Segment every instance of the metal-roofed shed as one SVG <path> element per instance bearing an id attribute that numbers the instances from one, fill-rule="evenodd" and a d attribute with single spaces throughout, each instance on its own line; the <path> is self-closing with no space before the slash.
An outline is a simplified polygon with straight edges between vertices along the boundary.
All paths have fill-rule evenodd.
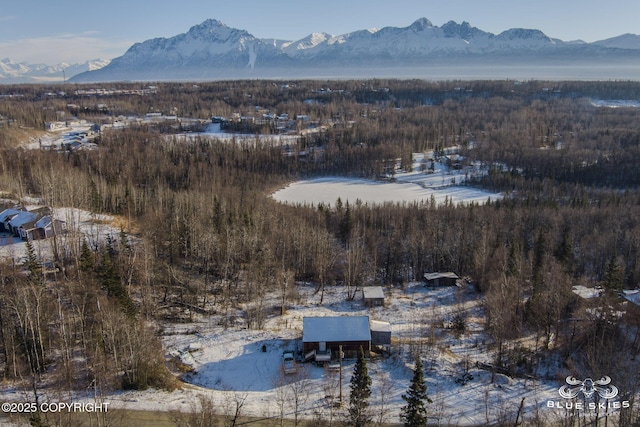
<path id="1" fill-rule="evenodd" d="M 363 288 L 363 295 L 364 305 L 368 307 L 379 306 L 384 305 L 384 294 L 382 286 L 370 286 Z"/>
<path id="2" fill-rule="evenodd" d="M 428 273 L 424 274 L 424 276 L 427 286 L 431 286 L 435 287 L 440 286 L 454 286 L 458 285 L 459 276 L 452 272 L 436 272 L 432 273 Z"/>

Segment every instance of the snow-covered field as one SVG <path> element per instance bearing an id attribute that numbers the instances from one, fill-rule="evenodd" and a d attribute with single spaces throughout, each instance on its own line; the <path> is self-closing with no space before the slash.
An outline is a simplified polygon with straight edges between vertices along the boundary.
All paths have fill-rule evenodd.
<path id="1" fill-rule="evenodd" d="M 228 133 L 220 129 L 220 123 L 213 123 L 208 125 L 204 132 L 197 132 L 180 134 L 175 136 L 168 136 L 168 138 L 172 138 L 176 137 L 179 140 L 187 140 L 197 138 L 210 138 L 225 142 L 254 143 L 258 141 L 262 143 L 269 144 L 276 146 L 283 146 L 289 144 L 296 144 L 300 137 L 296 135 L 263 135 L 235 133 Z"/>
<path id="2" fill-rule="evenodd" d="M 243 314 L 248 307 L 238 306 L 205 315 L 195 314 L 191 323 L 165 325 L 162 336 L 167 363 L 178 360 L 193 370 L 181 376 L 186 385 L 173 392 L 157 390 L 116 392 L 103 397 L 110 410 L 118 409 L 163 412 L 175 411 L 188 412 L 198 411 L 200 398 L 210 402 L 218 414 L 233 413 L 239 404 L 241 416 L 278 419 L 282 416 L 289 419 L 343 419 L 348 406 L 350 381 L 355 361 L 346 359 L 343 364 L 343 406 L 337 406 L 340 382 L 338 370 L 297 362 L 298 373 L 286 375 L 281 371 L 283 351 L 292 350 L 300 355 L 303 317 L 308 316 L 368 316 L 372 319 L 391 322 L 392 348 L 390 354 L 370 359 L 367 364 L 372 381 L 371 410 L 375 421 L 398 423 L 401 408 L 405 403 L 401 396 L 406 393 L 412 377 L 413 354 L 422 354 L 428 395 L 432 402 L 427 405 L 431 424 L 469 426 L 494 424 L 501 420 L 512 426 L 522 402 L 521 420 L 539 416 L 553 426 L 561 421 L 565 411 L 546 407 L 549 400 L 559 400 L 558 390 L 568 372 L 547 371 L 543 362 L 536 373 L 549 380 L 541 381 L 495 375 L 476 366 L 476 362 L 490 363 L 493 352 L 491 340 L 483 331 L 484 314 L 481 300 L 472 286 L 428 288 L 421 283 L 410 283 L 404 288 L 385 289 L 385 306 L 365 308 L 359 295 L 349 302 L 344 287 L 327 287 L 322 302 L 313 284 L 298 282 L 287 304 L 286 314 L 280 316 L 278 294 L 266 295 L 261 301 L 268 315 L 261 329 L 247 329 Z M 454 315 L 462 315 L 466 321 L 466 331 L 457 335 L 449 326 Z M 24 401 L 28 394 L 4 388 L 5 401 Z M 73 397 L 73 402 L 92 402 L 91 395 Z"/>
<path id="3" fill-rule="evenodd" d="M 495 200 L 504 197 L 498 193 L 493 193 L 463 185 L 469 174 L 482 174 L 481 170 L 475 166 L 465 170 L 450 170 L 443 163 L 435 162 L 433 172 L 422 171 L 425 157 L 424 153 L 416 153 L 413 157 L 412 172 L 397 173 L 394 177 L 395 182 L 369 180 L 340 177 L 325 177 L 299 181 L 290 184 L 284 188 L 275 192 L 272 197 L 279 202 L 297 205 L 316 205 L 321 203 L 327 205 L 334 205 L 339 197 L 342 202 L 370 204 L 397 203 L 403 204 L 421 203 L 441 205 L 448 201 L 456 205 L 460 203 L 486 203 L 488 199 Z"/>
<path id="4" fill-rule="evenodd" d="M 591 103 L 592 105 L 597 107 L 616 108 L 640 108 L 640 101 L 634 100 L 592 100 Z"/>
<path id="5" fill-rule="evenodd" d="M 412 352 L 419 351 L 423 355 L 429 396 L 433 401 L 429 406 L 430 417 L 443 425 L 482 425 L 506 415 L 514 417 L 524 397 L 524 416 L 531 417 L 537 408 L 552 417 L 554 410 L 544 407 L 547 400 L 556 398 L 561 381 L 541 382 L 511 378 L 497 373 L 492 383 L 491 373 L 477 368 L 476 362 L 490 363 L 490 338 L 484 334 L 482 306 L 473 288 L 427 288 L 419 283 L 412 283 L 407 288 L 386 290 L 386 303 L 384 307 L 365 308 L 360 298 L 347 302 L 345 288 L 333 287 L 327 289 L 322 305 L 313 285 L 297 283 L 298 299 L 289 304 L 286 315 L 273 314 L 259 331 L 247 329 L 244 322 L 239 321 L 233 326 L 221 326 L 225 318 L 240 319 L 241 307 L 226 314 L 199 317 L 192 323 L 166 327 L 163 339 L 168 358 L 177 359 L 194 370 L 182 379 L 193 386 L 171 393 L 153 391 L 120 393 L 108 398 L 115 406 L 130 409 L 191 411 L 197 394 L 207 396 L 220 411 L 230 410 L 229 405 L 238 400 L 243 400 L 242 414 L 249 416 L 279 418 L 281 410 L 288 419 L 295 416 L 294 400 L 299 402 L 298 416 L 309 419 L 320 416 L 326 419 L 342 417 L 347 403 L 354 360 L 344 360 L 343 383 L 344 404 L 342 408 L 335 407 L 339 392 L 338 372 L 310 364 L 298 363 L 298 375 L 286 375 L 281 372 L 282 354 L 285 350 L 293 350 L 300 354 L 303 317 L 308 316 L 367 315 L 372 319 L 391 322 L 393 350 L 390 355 L 377 357 L 367 362 L 372 383 L 371 405 L 374 416 L 382 415 L 385 422 L 399 422 L 399 412 L 405 401 L 400 397 L 406 392 L 411 380 L 413 363 Z M 454 314 L 462 314 L 467 322 L 467 331 L 458 336 L 448 327 Z M 274 308 L 278 306 L 277 295 L 262 300 L 266 307 Z"/>

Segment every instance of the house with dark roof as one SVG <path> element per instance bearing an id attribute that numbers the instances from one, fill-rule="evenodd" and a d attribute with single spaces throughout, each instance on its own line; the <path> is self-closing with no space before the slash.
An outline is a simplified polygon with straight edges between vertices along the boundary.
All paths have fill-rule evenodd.
<path id="1" fill-rule="evenodd" d="M 457 286 L 458 284 L 459 276 L 452 272 L 436 272 L 432 273 L 425 273 L 424 278 L 427 286 L 433 287 L 444 286 Z"/>
<path id="2" fill-rule="evenodd" d="M 24 210 L 15 208 L 9 208 L 0 212 L 0 231 L 9 231 L 8 224 L 9 221 L 16 215 L 20 213 L 24 212 Z"/>
<path id="3" fill-rule="evenodd" d="M 29 223 L 36 221 L 38 218 L 38 214 L 33 212 L 23 211 L 11 217 L 8 222 L 5 222 L 7 230 L 14 234 L 16 237 L 20 237 L 19 231 L 20 227 Z"/>

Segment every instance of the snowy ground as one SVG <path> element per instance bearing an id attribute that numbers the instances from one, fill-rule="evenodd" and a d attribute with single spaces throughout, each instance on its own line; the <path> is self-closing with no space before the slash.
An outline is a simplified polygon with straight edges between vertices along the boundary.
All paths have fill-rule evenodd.
<path id="1" fill-rule="evenodd" d="M 523 403 L 522 419 L 531 419 L 537 414 L 550 425 L 556 425 L 562 420 L 563 410 L 546 407 L 549 400 L 559 400 L 558 389 L 563 383 L 562 373 L 558 373 L 558 380 L 537 381 L 512 378 L 497 373 L 493 379 L 491 373 L 477 368 L 475 362 L 489 362 L 491 355 L 490 340 L 483 332 L 483 309 L 477 293 L 470 287 L 427 288 L 419 283 L 412 283 L 405 288 L 385 289 L 385 306 L 366 309 L 359 298 L 347 302 L 344 288 L 332 287 L 327 289 L 322 303 L 312 284 L 297 283 L 295 301 L 290 301 L 283 317 L 274 309 L 260 330 L 247 329 L 240 316 L 246 307 L 229 308 L 228 312 L 195 317 L 192 323 L 166 325 L 162 335 L 167 360 L 178 360 L 193 369 L 181 378 L 186 382 L 181 390 L 170 392 L 156 390 L 117 392 L 103 397 L 110 410 L 119 409 L 164 412 L 174 411 L 191 412 L 198 410 L 199 398 L 212 402 L 217 413 L 233 413 L 237 404 L 242 404 L 240 412 L 244 416 L 279 419 L 281 414 L 286 418 L 317 419 L 342 419 L 348 404 L 349 387 L 354 365 L 354 360 L 344 360 L 342 385 L 344 400 L 342 407 L 336 406 L 339 394 L 339 375 L 337 371 L 298 362 L 298 374 L 286 375 L 280 371 L 283 350 L 299 350 L 303 316 L 365 315 L 391 323 L 393 348 L 391 354 L 370 359 L 367 365 L 372 381 L 371 409 L 375 421 L 398 424 L 400 409 L 405 403 L 401 396 L 406 392 L 411 380 L 413 364 L 412 352 L 418 351 L 422 355 L 429 398 L 428 411 L 431 423 L 439 425 L 488 425 L 503 421 L 512 426 L 519 407 Z M 447 327 L 453 315 L 462 313 L 467 320 L 467 330 L 459 336 Z M 5 401 L 30 401 L 28 393 L 0 386 Z M 41 396 L 41 401 L 89 402 L 92 398 L 88 395 L 62 399 L 58 396 Z M 265 307 L 275 308 L 278 304 L 277 295 L 268 295 L 262 300 Z M 225 319 L 236 319 L 233 326 L 223 326 Z"/>
<path id="2" fill-rule="evenodd" d="M 433 174 L 424 170 L 424 153 L 415 153 L 413 159 L 413 168 L 411 172 L 398 173 L 394 175 L 395 182 L 385 182 L 339 177 L 326 177 L 294 182 L 282 189 L 275 192 L 272 197 L 279 202 L 297 205 L 316 205 L 320 203 L 327 205 L 333 205 L 339 197 L 342 202 L 370 204 L 397 203 L 428 203 L 443 204 L 447 200 L 456 205 L 460 203 L 486 203 L 488 199 L 494 200 L 502 198 L 502 194 L 489 192 L 463 185 L 467 176 L 484 173 L 474 166 L 464 170 L 451 170 L 442 163 L 435 161 Z"/>
<path id="3" fill-rule="evenodd" d="M 221 130 L 219 123 L 213 123 L 208 125 L 204 132 L 185 133 L 174 136 L 168 136 L 168 138 L 172 138 L 176 137 L 179 140 L 187 140 L 197 138 L 212 138 L 224 142 L 229 142 L 254 143 L 258 141 L 276 146 L 283 146 L 289 144 L 296 144 L 300 137 L 296 135 L 264 135 L 233 133 L 228 133 Z"/>
<path id="4" fill-rule="evenodd" d="M 282 353 L 289 349 L 300 355 L 303 317 L 308 316 L 368 315 L 371 319 L 390 322 L 392 332 L 392 350 L 389 355 L 376 357 L 367 362 L 372 383 L 371 409 L 374 417 L 388 423 L 396 423 L 412 376 L 413 354 L 421 354 L 426 373 L 428 394 L 432 401 L 428 406 L 430 421 L 442 425 L 484 425 L 504 420 L 513 425 L 519 406 L 523 401 L 523 417 L 528 420 L 538 414 L 552 425 L 560 421 L 564 411 L 546 407 L 549 400 L 559 400 L 558 390 L 568 372 L 540 372 L 548 380 L 536 381 L 496 374 L 492 381 L 491 373 L 477 367 L 476 362 L 490 363 L 494 351 L 490 337 L 484 333 L 484 315 L 481 297 L 472 286 L 458 287 L 426 288 L 420 283 L 410 283 L 406 288 L 385 288 L 385 306 L 365 309 L 359 295 L 350 302 L 343 287 L 327 287 L 322 303 L 313 283 L 298 283 L 288 297 L 286 314 L 280 316 L 278 294 L 265 295 L 260 301 L 267 316 L 259 329 L 247 329 L 246 305 L 222 308 L 217 304 L 208 315 L 194 314 L 192 323 L 165 323 L 161 332 L 166 361 L 185 383 L 181 390 L 170 392 L 156 390 L 117 392 L 102 397 L 111 410 L 119 409 L 164 412 L 172 411 L 191 412 L 198 410 L 199 398 L 209 399 L 219 413 L 230 413 L 240 402 L 242 416 L 277 418 L 286 417 L 337 419 L 344 417 L 354 360 L 344 360 L 342 385 L 344 401 L 342 408 L 336 406 L 339 394 L 339 375 L 337 371 L 309 364 L 298 363 L 298 373 L 290 376 L 282 373 Z M 118 233 L 116 218 L 97 216 L 74 209 L 58 210 L 75 229 L 92 239 L 104 239 L 105 233 Z M 30 392 L 0 384 L 1 401 L 28 402 L 32 400 Z M 60 402 L 92 402 L 90 393 L 63 399 L 52 391 L 41 396 L 41 401 Z M 24 254 L 24 243 L 5 238 L 2 255 Z M 460 315 L 466 320 L 466 331 L 460 335 L 450 328 L 455 315 Z M 178 373 L 175 361 L 191 370 L 187 373 Z"/>
<path id="5" fill-rule="evenodd" d="M 596 107 L 619 108 L 640 108 L 640 101 L 634 100 L 601 100 L 597 99 L 595 100 L 591 100 L 591 104 Z"/>
<path id="6" fill-rule="evenodd" d="M 300 415 L 309 418 L 320 415 L 325 418 L 338 417 L 344 411 L 332 405 L 339 394 L 338 372 L 310 364 L 298 364 L 298 375 L 284 375 L 281 371 L 281 356 L 286 349 L 300 353 L 303 316 L 367 315 L 373 319 L 391 322 L 394 348 L 391 355 L 378 357 L 369 361 L 368 368 L 373 381 L 371 402 L 374 414 L 379 415 L 384 409 L 386 422 L 399 422 L 399 412 L 412 375 L 412 351 L 421 351 L 427 373 L 428 394 L 433 401 L 430 411 L 434 419 L 444 424 L 480 425 L 499 418 L 503 412 L 513 417 L 525 396 L 525 412 L 528 417 L 547 400 L 556 398 L 560 383 L 544 383 L 514 379 L 498 374 L 492 384 L 491 373 L 475 368 L 475 362 L 490 362 L 489 339 L 483 332 L 483 312 L 478 296 L 471 288 L 427 288 L 416 282 L 405 289 L 386 291 L 386 306 L 366 309 L 359 298 L 348 302 L 343 288 L 329 288 L 321 305 L 312 285 L 298 284 L 299 300 L 290 305 L 285 316 L 274 315 L 268 318 L 261 330 L 248 330 L 241 321 L 234 327 L 221 326 L 225 317 L 239 318 L 241 311 L 201 318 L 193 323 L 170 326 L 164 330 L 164 343 L 168 358 L 176 358 L 194 369 L 182 379 L 195 387 L 172 393 L 139 392 L 118 394 L 112 398 L 128 409 L 165 410 L 169 408 L 186 411 L 195 394 L 200 393 L 210 397 L 222 411 L 233 399 L 244 398 L 243 414 L 259 417 L 277 417 L 280 412 L 278 402 L 285 400 L 284 411 L 288 418 L 293 418 L 293 398 L 298 393 L 301 403 Z M 467 320 L 467 331 L 458 337 L 447 327 L 455 313 L 462 313 Z M 343 392 L 347 403 L 354 360 L 345 360 L 343 374 Z M 274 297 L 264 299 L 264 304 L 275 309 L 278 300 Z"/>

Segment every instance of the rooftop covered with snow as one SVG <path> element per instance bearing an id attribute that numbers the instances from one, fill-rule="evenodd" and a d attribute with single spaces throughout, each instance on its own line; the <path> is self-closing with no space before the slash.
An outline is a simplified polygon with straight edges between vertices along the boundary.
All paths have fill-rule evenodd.
<path id="1" fill-rule="evenodd" d="M 303 320 L 303 342 L 344 342 L 371 341 L 371 335 L 368 316 L 330 316 L 326 317 L 305 317 Z"/>

